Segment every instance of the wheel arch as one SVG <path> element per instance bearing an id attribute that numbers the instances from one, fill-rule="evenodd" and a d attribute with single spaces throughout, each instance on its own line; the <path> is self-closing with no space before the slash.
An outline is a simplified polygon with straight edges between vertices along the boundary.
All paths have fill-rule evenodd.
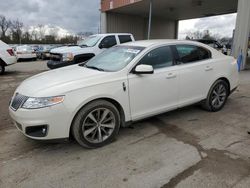
<path id="1" fill-rule="evenodd" d="M 225 77 L 221 77 L 217 79 L 214 83 L 219 80 L 221 80 L 225 81 L 228 85 L 228 93 L 230 94 L 231 89 L 231 85 L 229 79 L 228 79 Z"/>
<path id="2" fill-rule="evenodd" d="M 82 106 L 77 111 L 74 115 L 74 116 L 71 122 L 70 127 L 69 137 L 72 138 L 73 138 L 72 131 L 72 126 L 78 113 L 87 105 L 95 101 L 102 100 L 103 100 L 107 101 L 111 103 L 116 107 L 119 112 L 121 119 L 121 127 L 125 127 L 125 113 L 123 108 L 121 104 L 116 100 L 112 98 L 106 97 L 102 97 L 94 99 L 93 99 L 89 101 Z"/>
<path id="3" fill-rule="evenodd" d="M 7 66 L 7 65 L 2 59 L 1 57 L 0 59 L 0 65 Z"/>

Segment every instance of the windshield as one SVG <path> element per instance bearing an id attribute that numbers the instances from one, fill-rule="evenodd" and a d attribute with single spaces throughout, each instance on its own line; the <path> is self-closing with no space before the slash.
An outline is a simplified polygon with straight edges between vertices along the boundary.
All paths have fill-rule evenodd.
<path id="1" fill-rule="evenodd" d="M 94 69 L 102 71 L 113 72 L 118 71 L 122 69 L 128 65 L 144 48 L 143 47 L 129 46 L 116 46 L 106 50 L 102 53 L 88 61 L 85 65 L 85 67 Z"/>
<path id="2" fill-rule="evenodd" d="M 91 47 L 95 46 L 97 42 L 101 39 L 101 36 L 93 35 L 91 36 L 90 36 L 84 40 L 80 41 L 78 45 L 80 46 L 84 46 Z"/>

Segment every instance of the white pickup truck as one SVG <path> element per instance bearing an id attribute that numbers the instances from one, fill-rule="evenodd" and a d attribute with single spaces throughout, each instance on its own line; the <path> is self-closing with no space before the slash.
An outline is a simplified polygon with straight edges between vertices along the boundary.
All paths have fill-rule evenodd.
<path id="1" fill-rule="evenodd" d="M 47 64 L 47 66 L 51 69 L 53 69 L 61 67 L 79 63 L 84 62 L 90 59 L 100 53 L 104 50 L 113 46 L 124 43 L 134 41 L 134 38 L 132 34 L 126 33 L 110 33 L 108 34 L 100 34 L 92 35 L 87 38 L 79 43 L 78 45 L 74 46 L 66 46 L 52 49 L 50 52 L 50 59 Z"/>
<path id="2" fill-rule="evenodd" d="M 5 71 L 5 67 L 16 63 L 17 61 L 17 59 L 14 52 L 12 48 L 5 43 L 0 40 L 0 75 L 4 73 Z"/>

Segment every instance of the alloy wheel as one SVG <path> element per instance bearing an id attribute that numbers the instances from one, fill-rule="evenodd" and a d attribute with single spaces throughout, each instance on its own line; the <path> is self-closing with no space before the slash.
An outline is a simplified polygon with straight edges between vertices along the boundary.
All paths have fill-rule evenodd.
<path id="1" fill-rule="evenodd" d="M 223 105 L 224 105 L 225 102 L 227 97 L 227 89 L 224 84 L 218 84 L 218 86 L 217 84 L 212 92 L 211 101 L 211 105 L 215 108 L 219 108 Z"/>
<path id="2" fill-rule="evenodd" d="M 88 142 L 93 143 L 100 143 L 104 141 L 109 138 L 112 134 L 115 128 L 115 116 L 112 111 L 106 108 L 99 108 L 90 112 L 86 117 L 83 122 L 82 128 L 83 136 Z"/>

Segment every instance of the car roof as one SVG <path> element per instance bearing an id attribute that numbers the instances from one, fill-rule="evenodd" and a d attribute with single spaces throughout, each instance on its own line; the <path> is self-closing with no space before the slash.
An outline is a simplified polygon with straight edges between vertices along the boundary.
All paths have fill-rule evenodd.
<path id="1" fill-rule="evenodd" d="M 103 34 L 95 34 L 90 36 L 104 36 L 117 35 L 133 35 L 130 33 L 107 33 Z"/>
<path id="2" fill-rule="evenodd" d="M 146 47 L 155 46 L 162 45 L 167 44 L 165 45 L 170 44 L 187 44 L 194 45 L 205 46 L 204 44 L 199 42 L 187 40 L 183 40 L 169 39 L 158 39 L 154 40 L 144 40 L 132 42 L 130 42 L 122 44 L 123 45 L 138 46 L 148 48 Z"/>

